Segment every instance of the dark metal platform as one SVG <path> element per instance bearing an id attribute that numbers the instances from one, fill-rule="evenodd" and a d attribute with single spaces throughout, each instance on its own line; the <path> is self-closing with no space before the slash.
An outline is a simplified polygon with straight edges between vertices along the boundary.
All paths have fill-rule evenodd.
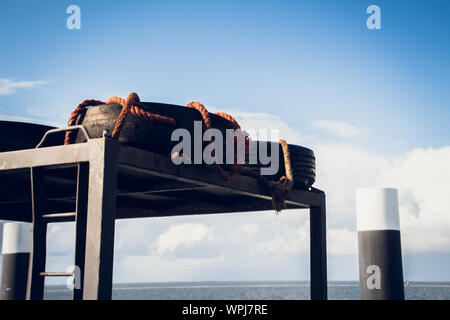
<path id="1" fill-rule="evenodd" d="M 33 222 L 35 229 L 28 288 L 28 299 L 39 299 L 43 297 L 43 280 L 46 252 L 45 248 L 46 228 L 48 222 L 77 221 L 76 264 L 82 266 L 83 288 L 74 291 L 74 299 L 111 299 L 114 235 L 114 219 L 184 215 L 227 213 L 272 210 L 270 193 L 254 178 L 240 175 L 230 182 L 224 182 L 213 168 L 197 165 L 174 165 L 167 157 L 137 148 L 122 146 L 118 141 L 105 137 L 78 144 L 40 148 L 0 153 L 0 219 Z M 325 198 L 323 191 L 311 188 L 307 190 L 292 189 L 286 201 L 287 208 L 309 208 L 311 213 L 311 299 L 327 299 L 326 280 Z"/>

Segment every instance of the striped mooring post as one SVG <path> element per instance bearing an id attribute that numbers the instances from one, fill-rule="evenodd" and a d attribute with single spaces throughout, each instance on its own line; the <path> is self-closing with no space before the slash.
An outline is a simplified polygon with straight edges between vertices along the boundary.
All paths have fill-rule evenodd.
<path id="1" fill-rule="evenodd" d="M 2 268 L 0 294 L 0 300 L 24 300 L 26 297 L 26 293 L 28 274 L 28 270 L 31 247 L 32 226 L 30 223 L 14 222 L 12 223 L 4 223 L 3 227 L 2 248 Z"/>
<path id="2" fill-rule="evenodd" d="M 397 189 L 391 188 L 366 188 L 357 190 L 356 195 L 357 228 L 358 234 L 359 259 L 360 281 L 360 291 L 362 300 L 404 300 L 404 289 L 400 232 L 398 194 Z"/>

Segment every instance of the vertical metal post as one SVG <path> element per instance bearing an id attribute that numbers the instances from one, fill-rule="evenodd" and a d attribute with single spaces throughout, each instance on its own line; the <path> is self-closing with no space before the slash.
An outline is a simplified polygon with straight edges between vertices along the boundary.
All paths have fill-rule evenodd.
<path id="1" fill-rule="evenodd" d="M 26 297 L 26 293 L 29 261 L 31 246 L 31 224 L 21 222 L 3 223 L 2 260 L 2 270 L 0 294 L 0 300 L 24 300 Z"/>
<path id="2" fill-rule="evenodd" d="M 28 277 L 27 292 L 26 298 L 29 300 L 42 300 L 44 295 L 44 277 L 40 276 L 40 272 L 45 271 L 46 257 L 46 247 L 47 223 L 42 218 L 42 214 L 45 213 L 45 204 L 46 200 L 43 171 L 43 168 L 30 168 L 31 176 L 32 213 L 32 226 L 33 228 Z"/>
<path id="3" fill-rule="evenodd" d="M 103 300 L 111 299 L 112 289 L 115 220 L 116 202 L 117 168 L 118 158 L 120 150 L 120 142 L 109 138 L 104 138 L 104 143 L 101 148 L 93 148 L 89 169 L 89 187 L 87 217 L 86 251 L 84 269 L 84 282 L 83 299 L 88 300 L 94 300 L 98 299 Z"/>
<path id="4" fill-rule="evenodd" d="M 325 194 L 324 192 L 320 192 L 321 197 L 320 206 L 311 206 L 310 211 L 310 263 L 311 291 L 311 300 L 327 300 L 327 285 L 326 242 L 326 215 Z"/>
<path id="5" fill-rule="evenodd" d="M 402 258 L 399 214 L 398 193 L 396 189 L 392 188 L 368 188 L 356 190 L 356 203 L 359 256 L 360 276 L 360 285 L 361 299 L 366 300 L 404 300 L 404 292 Z"/>
<path id="6" fill-rule="evenodd" d="M 89 171 L 89 163 L 84 162 L 78 164 L 76 202 L 76 223 L 75 250 L 75 265 L 79 272 L 79 274 L 75 273 L 75 277 L 79 277 L 75 282 L 79 282 L 79 287 L 74 286 L 73 295 L 73 300 L 83 300 L 84 280 L 85 252 L 86 248 L 87 212 Z"/>

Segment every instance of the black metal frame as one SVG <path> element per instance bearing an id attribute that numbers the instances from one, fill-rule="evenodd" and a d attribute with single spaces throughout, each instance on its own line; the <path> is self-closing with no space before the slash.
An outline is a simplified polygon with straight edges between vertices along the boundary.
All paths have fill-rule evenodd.
<path id="1" fill-rule="evenodd" d="M 0 153 L 0 186 L 10 186 L 0 190 L 0 219 L 33 222 L 34 231 L 27 292 L 27 299 L 43 299 L 44 276 L 54 275 L 59 276 L 68 274 L 45 272 L 47 222 L 76 221 L 76 240 L 75 265 L 81 266 L 82 289 L 74 289 L 73 299 L 111 299 L 112 283 L 115 219 L 145 217 L 202 214 L 226 213 L 271 210 L 271 196 L 256 179 L 242 175 L 230 182 L 223 181 L 212 168 L 192 165 L 175 165 L 164 156 L 129 146 L 123 146 L 116 140 L 106 137 L 97 139 L 90 139 L 85 143 Z M 325 192 L 313 188 L 307 190 L 293 189 L 286 200 L 287 208 L 310 208 L 310 245 L 311 299 L 327 299 L 326 234 Z M 31 193 L 28 185 L 16 182 L 31 178 Z M 51 174 L 52 170 L 60 170 L 62 174 Z"/>

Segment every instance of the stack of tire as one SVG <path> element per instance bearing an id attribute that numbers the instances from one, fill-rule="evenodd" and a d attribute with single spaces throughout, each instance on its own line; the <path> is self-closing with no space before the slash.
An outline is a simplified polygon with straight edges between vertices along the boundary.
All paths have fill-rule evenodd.
<path id="1" fill-rule="evenodd" d="M 313 151 L 305 147 L 291 144 L 289 144 L 288 147 L 290 155 L 291 168 L 292 168 L 294 180 L 294 184 L 296 188 L 303 189 L 309 188 L 315 182 L 316 176 L 315 156 Z M 254 142 L 258 149 L 258 157 L 257 164 L 246 164 L 245 167 L 253 168 L 255 169 L 263 167 L 267 168 L 271 165 L 262 165 L 262 162 L 259 158 L 259 149 L 263 143 L 269 156 L 276 145 L 278 148 L 279 158 L 278 156 L 279 164 L 279 169 L 277 174 L 265 176 L 271 180 L 277 180 L 281 177 L 286 174 L 285 169 L 283 150 L 282 149 L 278 142 L 256 141 Z M 249 159 L 246 159 L 246 163 L 248 163 Z"/>
<path id="2" fill-rule="evenodd" d="M 152 113 L 176 119 L 176 128 L 164 124 L 152 123 L 140 117 L 129 114 L 120 134 L 119 141 L 124 144 L 163 154 L 169 155 L 174 145 L 179 142 L 171 140 L 172 132 L 178 128 L 187 129 L 194 138 L 194 121 L 203 121 L 200 113 L 196 110 L 182 106 L 158 103 L 141 102 L 135 105 Z M 117 104 L 105 104 L 88 108 L 85 114 L 77 119 L 76 124 L 83 124 L 92 138 L 98 138 L 102 136 L 104 131 L 111 133 L 122 107 Z M 310 187 L 315 181 L 315 159 L 313 151 L 305 147 L 289 144 L 290 158 L 294 176 L 295 187 L 304 189 Z M 279 168 L 276 174 L 266 176 L 266 178 L 276 180 L 285 174 L 283 152 L 278 143 L 266 141 L 256 145 L 267 144 L 269 155 L 275 144 L 279 149 Z M 212 127 L 221 131 L 226 136 L 225 131 L 232 128 L 230 122 L 217 115 L 210 113 Z M 245 166 L 252 168 L 264 167 L 258 157 L 256 164 L 250 164 L 247 160 Z M 74 143 L 84 142 L 85 138 L 83 134 L 79 133 Z M 210 142 L 203 142 L 204 149 Z M 226 169 L 231 167 L 225 165 Z"/>

